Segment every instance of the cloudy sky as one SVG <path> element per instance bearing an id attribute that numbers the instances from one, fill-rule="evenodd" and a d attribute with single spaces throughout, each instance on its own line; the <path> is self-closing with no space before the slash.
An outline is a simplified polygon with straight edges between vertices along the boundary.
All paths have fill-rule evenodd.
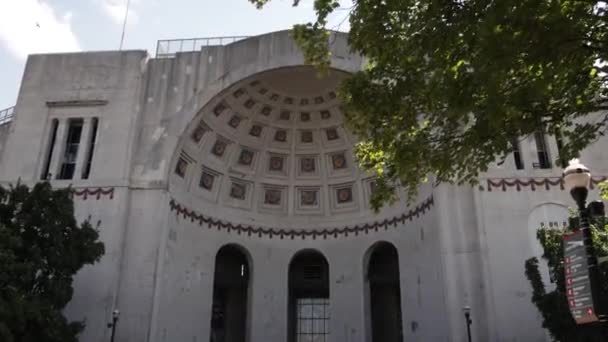
<path id="1" fill-rule="evenodd" d="M 103 50 L 116 50 L 119 46 L 127 0 L 0 0 L 0 110 L 15 104 L 25 62 L 28 55 L 34 53 Z M 258 10 L 246 0 L 131 0 L 124 49 L 146 49 L 153 55 L 157 39 L 242 35 L 254 35 L 289 28 L 294 24 L 313 20 L 312 0 L 302 0 L 299 7 L 291 7 L 293 0 L 274 0 L 263 10 Z M 331 18 L 330 27 L 348 30 L 348 22 L 341 23 L 347 11 L 340 11 Z M 351 1 L 343 0 L 343 6 L 348 7 Z"/>

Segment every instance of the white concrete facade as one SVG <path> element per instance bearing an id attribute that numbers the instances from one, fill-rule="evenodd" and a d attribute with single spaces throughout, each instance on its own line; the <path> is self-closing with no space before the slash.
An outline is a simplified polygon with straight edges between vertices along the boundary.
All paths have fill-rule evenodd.
<path id="1" fill-rule="evenodd" d="M 80 340 L 98 342 L 110 340 L 107 325 L 115 308 L 121 309 L 116 341 L 209 341 L 216 253 L 225 245 L 237 245 L 246 253 L 250 266 L 246 341 L 288 341 L 288 272 L 291 259 L 300 251 L 309 249 L 319 251 L 329 264 L 330 341 L 371 342 L 367 264 L 372 246 L 385 240 L 398 250 L 402 319 L 404 341 L 466 341 L 466 327 L 461 307 L 471 305 L 474 341 L 548 341 L 536 309 L 530 302 L 531 289 L 524 275 L 524 260 L 539 253 L 534 230 L 541 225 L 563 225 L 571 199 L 560 187 L 561 170 L 557 165 L 544 169 L 533 168 L 538 159 L 534 137 L 522 139 L 520 149 L 524 169 L 517 170 L 512 156 L 480 177 L 480 186 L 421 185 L 417 204 L 398 203 L 375 214 L 367 206 L 372 180 L 356 167 L 352 151 L 356 138 L 344 128 L 338 100 L 333 95 L 340 79 L 364 66 L 363 58 L 349 53 L 344 34 L 332 39 L 332 75 L 317 81 L 286 31 L 249 38 L 226 46 L 213 46 L 163 59 L 149 58 L 145 51 L 125 51 L 32 55 L 28 60 L 12 123 L 0 127 L 0 182 L 39 182 L 47 167 L 54 187 L 73 186 L 78 217 L 99 221 L 106 252 L 100 263 L 82 270 L 76 279 L 74 297 L 66 311 L 69 317 L 87 323 Z M 82 119 L 82 131 L 72 179 L 60 179 L 71 120 Z M 586 150 L 581 158 L 599 180 L 608 175 L 605 137 Z M 548 154 L 552 163 L 558 154 L 555 139 L 547 136 Z M 90 177 L 83 179 L 93 135 Z M 50 152 L 54 120 L 58 120 L 53 148 Z"/>

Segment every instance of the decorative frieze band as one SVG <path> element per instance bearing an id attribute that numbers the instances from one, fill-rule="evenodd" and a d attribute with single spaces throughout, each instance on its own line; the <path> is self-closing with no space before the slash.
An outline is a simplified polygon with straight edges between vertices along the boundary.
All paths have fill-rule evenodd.
<path id="1" fill-rule="evenodd" d="M 524 188 L 528 188 L 532 191 L 539 189 L 549 190 L 555 187 L 559 187 L 560 190 L 564 190 L 563 177 L 544 177 L 540 178 L 487 178 L 487 191 L 491 192 L 494 189 L 500 189 L 504 192 L 513 188 L 517 191 L 520 191 Z M 592 177 L 591 184 L 591 190 L 598 184 L 608 179 L 606 176 L 598 176 Z M 484 190 L 482 186 L 480 186 L 480 191 Z"/>
<path id="2" fill-rule="evenodd" d="M 105 189 L 100 187 L 98 188 L 91 188 L 73 189 L 73 193 L 74 197 L 80 198 L 83 200 L 87 200 L 90 196 L 94 196 L 95 200 L 99 200 L 103 197 L 108 196 L 110 200 L 114 198 L 114 188 L 107 188 Z"/>
<path id="3" fill-rule="evenodd" d="M 236 224 L 212 218 L 198 213 L 183 206 L 173 199 L 170 202 L 170 210 L 175 212 L 177 217 L 181 216 L 185 219 L 190 219 L 191 222 L 198 222 L 199 226 L 207 225 L 208 229 L 216 228 L 218 230 L 223 230 L 230 233 L 234 231 L 238 234 L 256 235 L 260 238 L 266 236 L 270 238 L 277 237 L 281 239 L 288 238 L 293 239 L 297 237 L 304 239 L 311 237 L 312 239 L 321 238 L 325 239 L 329 238 L 348 237 L 351 233 L 355 236 L 372 232 L 377 232 L 381 229 L 387 230 L 391 227 L 396 228 L 401 224 L 419 217 L 427 212 L 435 204 L 432 195 L 416 207 L 401 215 L 371 223 L 367 223 L 360 225 L 319 229 L 292 229 L 274 228 Z"/>

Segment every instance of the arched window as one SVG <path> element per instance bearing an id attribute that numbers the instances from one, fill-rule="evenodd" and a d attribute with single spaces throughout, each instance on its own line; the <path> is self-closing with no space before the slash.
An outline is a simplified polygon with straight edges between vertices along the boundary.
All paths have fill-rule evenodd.
<path id="1" fill-rule="evenodd" d="M 396 248 L 391 244 L 383 241 L 372 248 L 367 267 L 367 282 L 369 296 L 369 300 L 367 312 L 371 315 L 370 319 L 371 325 L 371 342 L 403 342 L 403 336 L 400 285 L 398 254 Z"/>
<path id="2" fill-rule="evenodd" d="M 246 338 L 248 302 L 249 272 L 250 269 L 247 257 L 240 248 L 232 245 L 228 245 L 221 248 L 216 255 L 211 322 L 211 331 L 210 342 L 245 342 Z"/>
<path id="3" fill-rule="evenodd" d="M 304 251 L 297 254 L 290 263 L 289 270 L 289 314 L 288 325 L 290 342 L 302 342 L 306 341 L 323 342 L 329 341 L 330 300 L 329 293 L 329 267 L 327 261 L 323 255 L 315 251 Z"/>

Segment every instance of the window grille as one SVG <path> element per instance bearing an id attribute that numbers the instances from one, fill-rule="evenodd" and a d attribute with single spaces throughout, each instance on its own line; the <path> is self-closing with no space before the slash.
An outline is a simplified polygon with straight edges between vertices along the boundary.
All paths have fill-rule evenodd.
<path id="1" fill-rule="evenodd" d="M 330 321 L 330 315 L 329 298 L 297 298 L 297 311 L 296 342 L 325 342 L 329 341 L 330 329 L 329 325 Z"/>

